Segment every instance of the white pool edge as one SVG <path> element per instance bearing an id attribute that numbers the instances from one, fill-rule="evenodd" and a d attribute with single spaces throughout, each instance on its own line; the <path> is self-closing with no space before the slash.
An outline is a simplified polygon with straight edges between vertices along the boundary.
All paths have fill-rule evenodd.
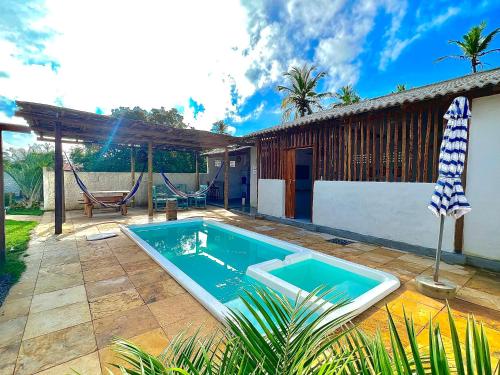
<path id="1" fill-rule="evenodd" d="M 276 259 L 249 266 L 247 270 L 248 275 L 292 299 L 300 292 L 300 298 L 305 298 L 307 292 L 301 290 L 295 286 L 273 275 L 269 271 L 306 259 L 313 258 L 375 280 L 380 281 L 380 284 L 353 300 L 348 304 L 338 309 L 328 317 L 329 321 L 344 315 L 354 317 L 367 309 L 400 287 L 400 281 L 394 275 L 362 265 L 328 255 L 294 244 L 265 235 L 209 219 L 201 218 L 190 218 L 181 220 L 141 224 L 119 225 L 121 231 L 133 241 L 213 315 L 224 324 L 230 315 L 230 310 L 202 287 L 145 241 L 129 229 L 129 227 L 168 226 L 190 222 L 204 222 L 284 249 L 293 253 L 287 256 L 283 261 Z M 323 311 L 332 305 L 329 303 L 324 303 L 321 309 Z M 317 303 L 323 303 L 324 301 L 318 299 Z"/>

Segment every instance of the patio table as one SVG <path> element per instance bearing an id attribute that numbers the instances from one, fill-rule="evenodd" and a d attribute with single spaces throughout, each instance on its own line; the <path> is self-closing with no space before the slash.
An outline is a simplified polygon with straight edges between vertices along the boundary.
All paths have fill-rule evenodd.
<path id="1" fill-rule="evenodd" d="M 111 204 L 120 202 L 128 195 L 130 191 L 126 190 L 103 190 L 101 191 L 90 191 L 91 194 L 98 200 L 104 203 L 109 203 Z M 82 192 L 83 198 L 84 211 L 84 215 L 90 218 L 93 216 L 93 212 L 94 204 L 86 194 Z M 127 215 L 127 205 L 122 205 L 116 208 L 116 211 L 120 210 L 122 215 Z"/>

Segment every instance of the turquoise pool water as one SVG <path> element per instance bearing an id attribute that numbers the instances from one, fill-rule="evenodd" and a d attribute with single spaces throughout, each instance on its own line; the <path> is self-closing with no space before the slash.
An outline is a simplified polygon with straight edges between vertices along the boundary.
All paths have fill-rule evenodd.
<path id="1" fill-rule="evenodd" d="M 252 265 L 274 259 L 283 260 L 293 252 L 268 243 L 263 240 L 258 240 L 205 221 L 193 221 L 191 222 L 179 222 L 167 225 L 129 226 L 130 230 L 156 250 L 220 302 L 228 307 L 242 311 L 246 310 L 239 297 L 244 289 L 251 290 L 254 285 L 264 285 L 246 274 L 247 268 Z M 336 289 L 328 298 L 332 301 L 336 299 L 352 300 L 368 291 L 380 283 L 377 281 L 314 259 L 308 259 L 270 271 L 271 274 L 301 289 L 309 292 L 321 285 Z"/>
<path id="2" fill-rule="evenodd" d="M 283 259 L 292 252 L 280 248 L 205 222 L 189 222 L 170 225 L 163 225 L 143 227 L 130 227 L 131 231 L 145 241 L 222 303 L 237 299 L 243 289 L 248 288 L 257 282 L 245 274 L 247 268 L 251 265 L 273 259 Z"/>
<path id="3" fill-rule="evenodd" d="M 271 274 L 307 292 L 311 292 L 316 288 L 320 286 L 324 286 L 328 288 L 334 288 L 333 292 L 324 298 L 334 301 L 340 299 L 353 299 L 361 295 L 380 284 L 380 282 L 329 264 L 313 259 L 309 259 L 296 263 L 292 264 L 270 271 Z"/>

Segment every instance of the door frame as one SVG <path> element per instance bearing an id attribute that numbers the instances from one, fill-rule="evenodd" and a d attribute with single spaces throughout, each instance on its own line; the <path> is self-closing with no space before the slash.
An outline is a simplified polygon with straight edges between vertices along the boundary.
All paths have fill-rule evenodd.
<path id="1" fill-rule="evenodd" d="M 293 219 L 295 218 L 296 208 L 295 200 L 296 201 L 295 187 L 296 185 L 296 156 L 297 150 L 304 150 L 311 149 L 312 153 L 311 174 L 311 196 L 310 209 L 311 223 L 313 216 L 313 206 L 314 184 L 316 175 L 315 172 L 316 162 L 315 164 L 316 148 L 311 145 L 309 146 L 293 147 L 285 149 L 284 166 L 285 195 L 285 217 Z M 289 169 L 289 155 L 292 155 L 291 152 L 293 152 L 293 160 L 294 163 L 292 172 Z M 289 195 L 293 190 L 293 200 L 289 199 Z M 293 180 L 293 188 L 291 186 Z"/>

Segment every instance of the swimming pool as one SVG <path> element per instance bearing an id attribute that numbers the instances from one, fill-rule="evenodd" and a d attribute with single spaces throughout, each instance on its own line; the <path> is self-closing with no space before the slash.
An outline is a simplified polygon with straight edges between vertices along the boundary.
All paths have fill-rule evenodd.
<path id="1" fill-rule="evenodd" d="M 277 239 L 211 220 L 198 218 L 167 222 L 124 226 L 120 228 L 215 316 L 221 321 L 225 321 L 229 308 L 244 310 L 239 297 L 244 289 L 250 289 L 254 285 L 265 285 L 291 298 L 295 298 L 297 294 L 304 295 L 321 285 L 334 286 L 336 295 L 330 297 L 334 303 L 336 298 L 348 298 L 352 302 L 336 311 L 336 316 L 346 313 L 358 314 L 391 292 L 399 287 L 399 280 L 392 275 L 360 265 L 320 253 Z M 323 307 L 328 308 L 329 303 Z"/>

